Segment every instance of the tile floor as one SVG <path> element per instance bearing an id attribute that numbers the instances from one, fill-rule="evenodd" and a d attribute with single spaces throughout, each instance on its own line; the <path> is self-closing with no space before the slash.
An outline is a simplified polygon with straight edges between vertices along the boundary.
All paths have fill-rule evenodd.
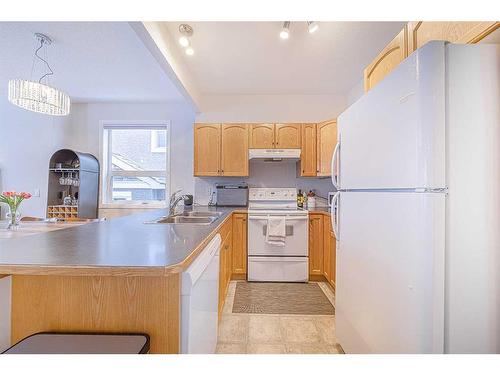
<path id="1" fill-rule="evenodd" d="M 336 342 L 334 316 L 324 315 L 298 315 L 276 314 L 250 314 L 232 313 L 236 282 L 231 281 L 222 316 L 219 325 L 219 331 L 217 353 L 222 354 L 339 354 L 341 350 Z M 334 296 L 332 291 L 326 283 L 318 283 L 330 301 L 334 306 Z"/>

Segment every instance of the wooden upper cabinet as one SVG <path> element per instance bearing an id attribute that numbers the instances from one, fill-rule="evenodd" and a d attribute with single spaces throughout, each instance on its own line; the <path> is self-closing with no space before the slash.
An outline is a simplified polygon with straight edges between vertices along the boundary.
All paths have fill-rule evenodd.
<path id="1" fill-rule="evenodd" d="M 336 120 L 331 120 L 320 123 L 318 123 L 316 128 L 317 148 L 317 176 L 331 176 L 331 163 L 333 152 L 337 142 L 337 124 Z"/>
<path id="2" fill-rule="evenodd" d="M 248 125 L 244 124 L 222 124 L 222 142 L 221 171 L 221 175 L 226 176 L 248 176 Z"/>
<path id="3" fill-rule="evenodd" d="M 300 172 L 300 176 L 307 177 L 312 176 L 316 176 L 317 170 L 316 145 L 316 124 L 303 124 L 301 127 L 301 149 Z"/>
<path id="4" fill-rule="evenodd" d="M 274 124 L 251 124 L 249 131 L 249 147 L 256 149 L 269 149 L 274 148 L 275 141 L 275 137 Z"/>
<path id="5" fill-rule="evenodd" d="M 411 53 L 428 42 L 434 40 L 442 40 L 454 43 L 476 43 L 494 31 L 500 26 L 500 22 L 449 22 L 416 21 L 408 23 L 408 51 Z"/>
<path id="6" fill-rule="evenodd" d="M 194 176 L 218 176 L 220 169 L 221 136 L 221 124 L 195 124 L 194 129 Z"/>
<path id="7" fill-rule="evenodd" d="M 301 142 L 301 124 L 275 124 L 275 148 L 283 149 L 292 148 L 300 148 Z"/>
<path id="8" fill-rule="evenodd" d="M 365 92 L 369 91 L 372 88 L 379 82 L 402 61 L 408 56 L 407 39 L 407 27 L 405 26 L 401 31 L 380 53 L 364 71 L 364 86 Z"/>

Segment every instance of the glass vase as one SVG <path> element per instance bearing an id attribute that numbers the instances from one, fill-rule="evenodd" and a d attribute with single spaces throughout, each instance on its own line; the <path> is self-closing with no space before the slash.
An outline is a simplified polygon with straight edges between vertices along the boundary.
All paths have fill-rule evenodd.
<path id="1" fill-rule="evenodd" d="M 6 216 L 8 223 L 7 229 L 10 230 L 17 230 L 19 226 L 21 215 L 17 208 L 15 208 L 9 207 L 9 211 L 6 215 Z"/>

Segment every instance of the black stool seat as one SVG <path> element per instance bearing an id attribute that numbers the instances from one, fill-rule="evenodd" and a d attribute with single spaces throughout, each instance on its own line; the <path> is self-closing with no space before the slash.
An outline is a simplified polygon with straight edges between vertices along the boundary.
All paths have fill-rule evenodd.
<path id="1" fill-rule="evenodd" d="M 120 334 L 96 333 L 77 333 L 65 332 L 61 333 L 51 332 L 43 332 L 34 334 L 25 338 L 2 353 L 3 354 L 144 354 L 149 352 L 150 340 L 147 334 L 128 333 Z"/>

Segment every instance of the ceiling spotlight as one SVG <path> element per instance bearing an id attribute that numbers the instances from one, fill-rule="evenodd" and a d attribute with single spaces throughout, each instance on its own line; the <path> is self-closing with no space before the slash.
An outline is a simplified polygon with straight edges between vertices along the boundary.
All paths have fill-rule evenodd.
<path id="1" fill-rule="evenodd" d="M 283 24 L 282 30 L 281 31 L 279 35 L 280 35 L 280 38 L 285 40 L 289 38 L 290 28 L 290 21 L 285 21 Z"/>
<path id="2" fill-rule="evenodd" d="M 179 26 L 179 30 L 180 34 L 187 37 L 191 37 L 193 34 L 193 29 L 190 25 L 186 24 L 180 24 Z"/>
<path id="3" fill-rule="evenodd" d="M 192 47 L 188 47 L 185 49 L 185 53 L 190 56 L 194 55 L 194 49 Z"/>
<path id="4" fill-rule="evenodd" d="M 190 43 L 188 38 L 185 36 L 181 36 L 179 39 L 179 44 L 183 47 L 188 47 Z"/>
<path id="5" fill-rule="evenodd" d="M 319 24 L 315 21 L 309 21 L 307 22 L 308 28 L 308 32 L 312 34 L 313 33 L 317 31 L 319 27 Z"/>

